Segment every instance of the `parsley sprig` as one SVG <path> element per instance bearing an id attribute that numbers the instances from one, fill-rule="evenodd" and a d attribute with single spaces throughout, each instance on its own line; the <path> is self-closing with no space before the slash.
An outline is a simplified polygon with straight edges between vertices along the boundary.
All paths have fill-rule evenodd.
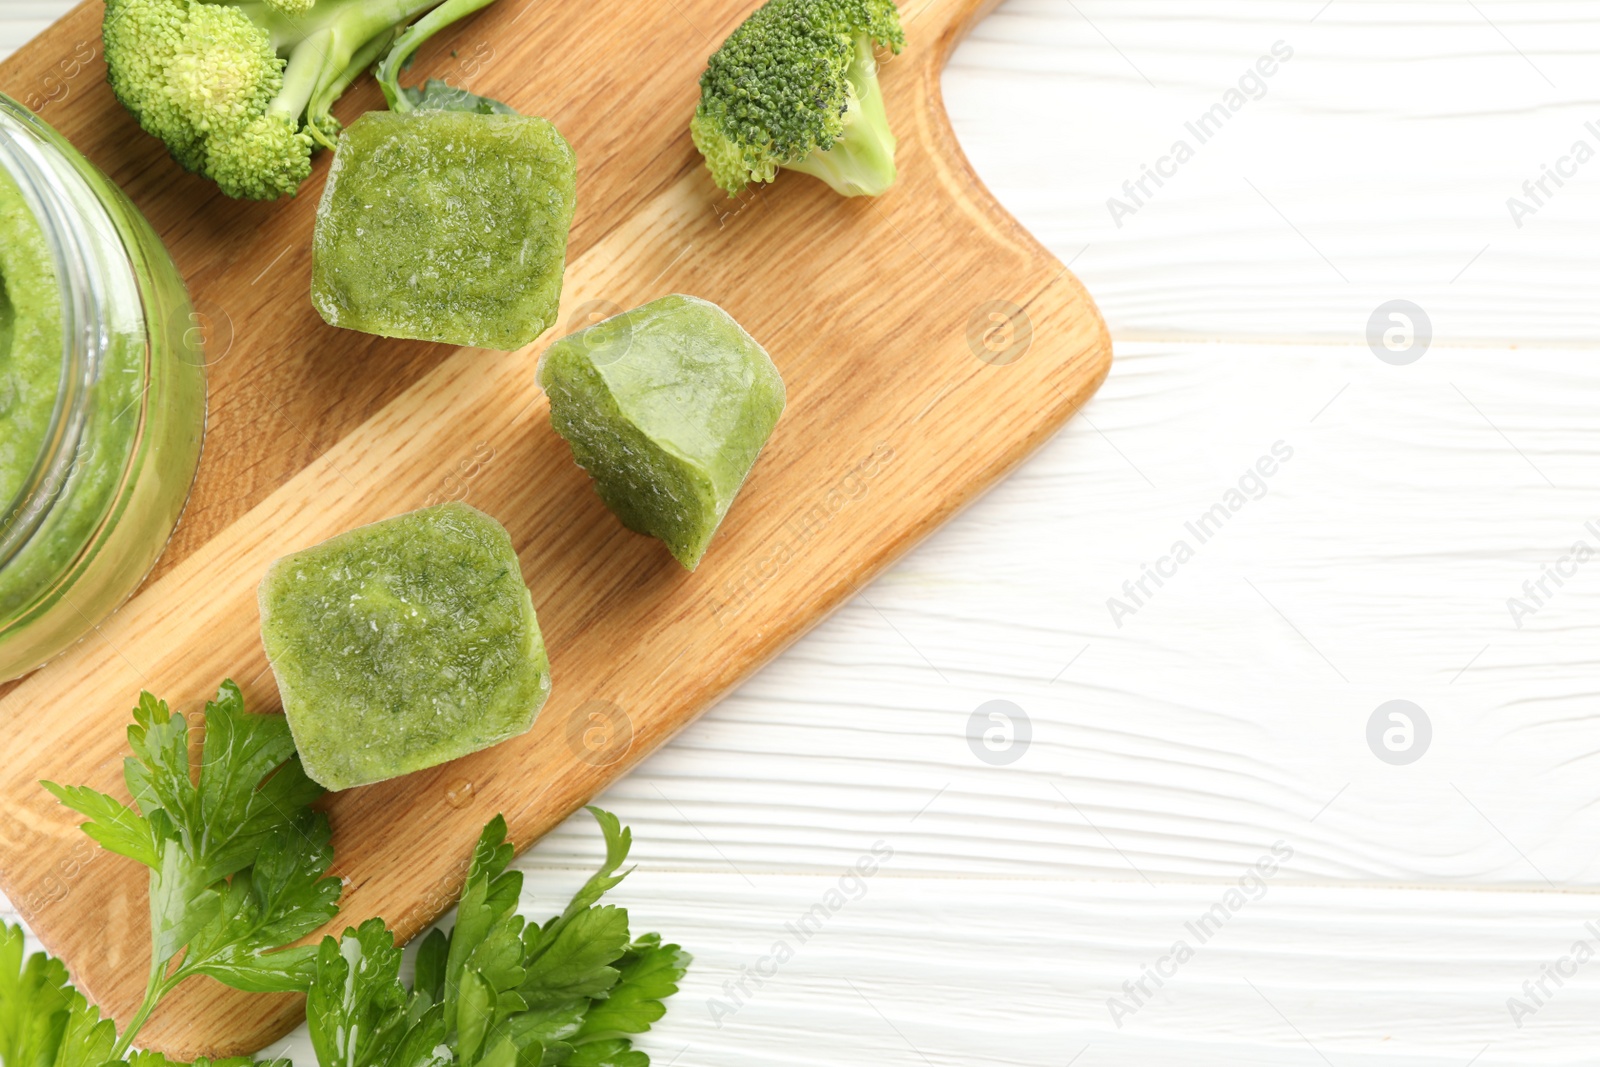
<path id="1" fill-rule="evenodd" d="M 320 1067 L 646 1067 L 649 1056 L 632 1048 L 632 1040 L 664 1015 L 663 1000 L 675 993 L 691 961 L 690 954 L 652 934 L 630 939 L 626 909 L 598 902 L 629 873 L 618 873 L 631 848 L 631 834 L 611 813 L 590 807 L 605 838 L 606 859 L 560 914 L 541 925 L 528 923 L 517 913 L 523 874 L 507 869 L 513 853 L 504 819 L 498 816 L 486 826 L 474 851 L 452 932 L 435 929 L 418 946 L 413 986 L 408 991 L 399 978 L 401 953 L 384 923 L 375 919 L 322 941 L 306 1011 Z"/>
<path id="2" fill-rule="evenodd" d="M 316 966 L 316 946 L 285 947 L 334 918 L 341 884 L 325 874 L 333 859 L 327 818 L 308 807 L 323 791 L 302 771 L 287 723 L 281 716 L 246 714 L 239 687 L 227 680 L 204 710 L 198 774 L 191 773 L 188 720 L 148 693 L 142 693 L 127 735 L 134 754 L 124 762 L 124 776 L 134 807 L 88 787 L 41 783 L 62 803 L 88 817 L 82 829 L 103 847 L 148 866 L 152 957 L 145 993 L 137 1012 L 104 1059 L 121 1059 L 161 999 L 188 978 L 202 973 L 246 992 L 282 992 L 306 989 Z M 159 1067 L 147 1060 L 137 1067 Z"/>
<path id="3" fill-rule="evenodd" d="M 125 1061 L 111 1058 L 116 1039 L 115 1026 L 71 986 L 64 965 L 41 951 L 23 958 L 24 938 L 22 928 L 0 923 L 0 1064 L 19 1067 L 184 1067 L 155 1052 L 132 1052 Z M 248 1056 L 216 1060 L 197 1059 L 191 1067 L 293 1067 L 285 1058 L 256 1064 Z"/>
<path id="4" fill-rule="evenodd" d="M 283 717 L 246 714 L 239 687 L 227 681 L 200 721 L 199 770 L 190 765 L 190 722 L 150 694 L 142 694 L 127 736 L 134 754 L 123 765 L 131 806 L 89 787 L 41 783 L 65 805 L 89 818 L 81 828 L 103 847 L 148 867 L 152 949 L 145 997 L 123 1033 L 71 986 L 63 964 L 41 952 L 24 959 L 22 930 L 0 923 L 0 1067 L 181 1067 L 155 1052 L 130 1051 L 135 1037 L 162 998 L 182 982 L 201 973 L 251 992 L 307 991 L 307 1018 L 319 1067 L 649 1067 L 650 1058 L 631 1043 L 661 1018 L 692 958 L 654 933 L 631 937 L 627 911 L 600 900 L 624 879 L 632 835 L 613 814 L 591 806 L 604 838 L 606 858 L 558 916 L 534 925 L 518 914 L 524 876 L 508 868 L 514 852 L 503 816 L 493 818 L 476 843 L 451 933 L 435 929 L 418 944 L 412 988 L 400 982 L 402 952 L 385 922 L 377 917 L 313 945 L 292 944 L 335 918 L 341 883 L 326 874 L 332 860 L 328 819 L 309 807 L 323 791 L 304 774 Z M 194 1067 L 252 1067 L 250 1057 L 195 1062 Z M 285 1059 L 253 1067 L 291 1067 Z"/>

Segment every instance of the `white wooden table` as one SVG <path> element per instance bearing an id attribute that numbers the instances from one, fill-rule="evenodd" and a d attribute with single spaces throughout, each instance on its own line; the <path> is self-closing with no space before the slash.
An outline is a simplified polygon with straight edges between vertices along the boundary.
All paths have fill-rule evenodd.
<path id="1" fill-rule="evenodd" d="M 1008 0 L 959 51 L 944 84 L 961 143 L 1000 199 L 1088 283 L 1117 335 L 1117 363 L 1102 393 L 1031 463 L 602 799 L 635 827 L 640 868 L 620 893 L 640 928 L 662 930 L 698 955 L 690 981 L 646 1049 L 668 1064 L 1501 1065 L 1600 1063 L 1600 963 L 1571 959 L 1576 942 L 1600 950 L 1600 558 L 1600 214 L 1600 49 L 1600 4 L 1591 0 Z M 530 913 L 545 915 L 598 853 L 583 816 L 524 857 Z M 803 943 L 788 932 L 878 842 L 893 856 Z M 66 0 L 4 0 L 0 50 L 14 48 L 68 6 Z M 1394 335 L 1369 347 L 1368 318 L 1394 299 L 1425 309 L 1432 343 Z M 993 699 L 1014 703 L 1012 742 L 968 742 L 973 711 Z M 1369 721 L 1392 699 L 1423 709 L 1431 737 L 1385 716 L 1369 745 Z M 796 951 L 781 967 L 768 958 L 779 939 Z M 303 1035 L 283 1045 L 313 1063 Z"/>

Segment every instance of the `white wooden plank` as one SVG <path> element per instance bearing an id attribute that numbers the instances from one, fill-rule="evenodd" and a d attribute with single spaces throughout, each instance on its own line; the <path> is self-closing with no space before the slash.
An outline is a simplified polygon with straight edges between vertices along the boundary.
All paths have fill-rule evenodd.
<path id="1" fill-rule="evenodd" d="M 1600 963 L 1576 964 L 1574 945 L 1600 946 L 1594 897 L 1576 894 L 1310 887 L 1246 872 L 1272 849 L 1269 842 L 1227 881 L 1153 885 L 1044 879 L 908 877 L 900 868 L 904 824 L 887 821 L 873 841 L 894 850 L 870 879 L 840 881 L 840 870 L 824 876 L 673 872 L 646 863 L 615 894 L 637 930 L 655 930 L 695 952 L 696 964 L 663 1024 L 643 1044 L 658 1064 L 830 1063 L 1052 1065 L 1236 1065 L 1386 1067 L 1594 1064 Z M 554 912 L 588 872 L 548 866 L 542 849 L 519 864 L 530 872 L 521 910 L 539 919 Z M 587 867 L 597 856 L 595 836 L 583 815 L 566 828 L 586 845 L 573 850 Z M 314 1064 L 304 1027 L 270 1050 Z M 1180 940 L 1194 953 L 1180 964 L 1169 957 Z M 1167 973 L 1160 988 L 1144 974 L 1158 965 Z M 1558 985 L 1546 975 L 1554 968 L 1573 973 Z M 769 973 L 759 987 L 746 980 L 750 970 Z M 778 940 L 794 953 L 779 965 Z M 1148 995 L 1123 988 L 1144 979 Z"/>
<path id="2" fill-rule="evenodd" d="M 72 0 L 5 0 L 4 8 L 0 12 L 0 58 L 7 56 L 43 30 L 73 6 Z"/>
<path id="3" fill-rule="evenodd" d="M 1170 0 L 1007 0 L 957 52 L 945 79 L 946 101 L 958 135 L 979 173 L 1007 206 L 1087 282 L 1119 338 L 1358 338 L 1379 302 L 1406 297 L 1428 309 L 1438 336 L 1459 343 L 1593 340 L 1600 336 L 1600 313 L 1592 296 L 1600 277 L 1600 159 L 1589 162 L 1518 228 L 1506 201 L 1582 141 L 1600 151 L 1600 109 L 1596 109 L 1600 7 L 1582 0 L 1461 3 L 1454 0 L 1239 0 L 1205 4 Z M 1279 41 L 1294 54 L 1204 143 L 1185 127 L 1217 103 Z M 1149 181 L 1134 214 L 1115 224 L 1106 204 L 1157 164 L 1181 139 L 1195 154 L 1158 187 Z"/>
<path id="4" fill-rule="evenodd" d="M 1600 939 L 1586 924 L 1600 917 L 1592 898 L 1544 893 L 1406 892 L 1295 887 L 1262 877 L 1230 899 L 1239 882 L 1156 887 L 1044 880 L 931 880 L 901 876 L 893 856 L 869 879 L 839 882 L 837 878 L 676 874 L 644 868 L 618 892 L 636 928 L 658 930 L 696 952 L 696 965 L 662 1025 L 644 1044 L 658 1065 L 873 1063 L 889 1065 L 1239 1065 L 1477 1065 L 1593 1064 L 1600 963 L 1560 965 L 1577 973 L 1534 1003 L 1521 984 L 1538 981 L 1582 940 L 1594 951 Z M 540 870 L 528 881 L 524 910 L 535 917 L 553 913 L 583 872 Z M 278 1046 L 301 1062 L 313 1061 L 303 1032 Z M 1181 965 L 1169 956 L 1179 940 L 1194 951 Z M 1171 973 L 1158 988 L 1145 972 L 1158 964 Z M 900 830 L 890 823 L 879 846 L 893 849 Z M 1530 1009 L 1514 1020 L 1506 1004 L 1513 996 Z M 1143 980 L 1151 995 L 1122 987 Z M 780 963 L 779 941 L 794 955 Z"/>

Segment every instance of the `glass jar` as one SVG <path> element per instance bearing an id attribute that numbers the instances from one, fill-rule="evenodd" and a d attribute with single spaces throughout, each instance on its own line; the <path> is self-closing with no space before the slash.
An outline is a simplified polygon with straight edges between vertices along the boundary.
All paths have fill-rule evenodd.
<path id="1" fill-rule="evenodd" d="M 131 595 L 163 550 L 182 512 L 199 459 L 206 407 L 204 358 L 184 282 L 152 228 L 120 190 L 57 133 L 8 96 L 0 95 L 0 503 L 0 679 L 11 679 L 43 663 L 84 636 Z"/>

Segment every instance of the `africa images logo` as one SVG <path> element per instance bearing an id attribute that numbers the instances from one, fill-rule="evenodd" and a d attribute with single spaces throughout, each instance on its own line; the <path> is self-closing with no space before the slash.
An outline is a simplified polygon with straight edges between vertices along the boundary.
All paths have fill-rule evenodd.
<path id="1" fill-rule="evenodd" d="M 1141 174 L 1124 182 L 1122 188 L 1123 197 L 1109 197 L 1106 203 L 1109 216 L 1118 230 L 1123 227 L 1125 219 L 1134 215 L 1151 201 L 1168 180 L 1177 177 L 1180 168 L 1196 157 L 1197 149 L 1220 134 L 1230 120 L 1251 102 L 1264 98 L 1269 90 L 1269 81 L 1294 55 L 1294 49 L 1282 39 L 1271 45 L 1270 54 L 1262 55 L 1239 76 L 1235 85 L 1227 89 L 1219 100 L 1183 126 L 1187 137 L 1179 137 L 1171 145 L 1168 152 L 1157 158 L 1154 165 L 1141 164 Z"/>
<path id="2" fill-rule="evenodd" d="M 1150 602 L 1166 581 L 1177 576 L 1181 567 L 1196 557 L 1198 549 L 1218 535 L 1232 518 L 1250 503 L 1266 497 L 1270 491 L 1269 482 L 1294 455 L 1294 447 L 1280 439 L 1239 476 L 1235 485 L 1228 488 L 1218 501 L 1184 524 L 1184 535 L 1172 543 L 1167 553 L 1157 558 L 1154 564 L 1142 564 L 1140 576 L 1122 582 L 1121 595 L 1107 597 L 1106 606 L 1112 622 L 1121 630 L 1127 618 L 1136 614 Z"/>
<path id="3" fill-rule="evenodd" d="M 1272 845 L 1270 852 L 1264 854 L 1210 907 L 1183 925 L 1185 936 L 1175 940 L 1167 952 L 1142 970 L 1138 977 L 1123 982 L 1122 996 L 1110 996 L 1106 1003 L 1110 1018 L 1119 1030 L 1125 1019 L 1137 1013 L 1155 997 L 1156 992 L 1205 946 L 1215 938 L 1231 920 L 1250 904 L 1265 897 L 1269 889 L 1269 881 L 1294 854 L 1294 848 L 1281 840 Z"/>

